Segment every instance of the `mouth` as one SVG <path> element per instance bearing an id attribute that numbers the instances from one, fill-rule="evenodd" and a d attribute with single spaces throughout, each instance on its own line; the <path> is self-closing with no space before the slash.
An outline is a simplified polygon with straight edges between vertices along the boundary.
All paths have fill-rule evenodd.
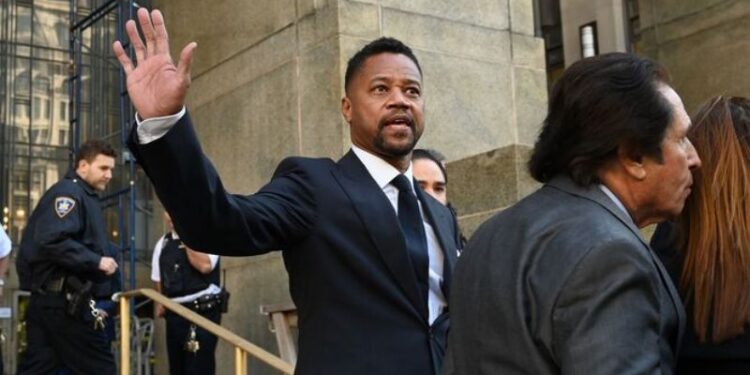
<path id="1" fill-rule="evenodd" d="M 414 126 L 413 119 L 409 116 L 405 114 L 401 114 L 397 115 L 388 117 L 381 121 L 381 128 L 389 127 L 393 126 L 398 127 L 407 127 L 413 129 Z"/>
<path id="2" fill-rule="evenodd" d="M 693 183 L 692 181 L 686 185 L 685 189 L 684 189 L 687 195 L 690 195 L 692 191 L 692 187 Z"/>

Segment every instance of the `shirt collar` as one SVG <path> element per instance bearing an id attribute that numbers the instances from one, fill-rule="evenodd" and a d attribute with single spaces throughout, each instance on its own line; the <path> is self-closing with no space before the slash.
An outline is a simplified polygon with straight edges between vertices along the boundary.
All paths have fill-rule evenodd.
<path id="1" fill-rule="evenodd" d="M 602 184 L 598 184 L 599 188 L 614 202 L 616 206 L 622 210 L 629 218 L 631 216 L 630 215 L 622 203 L 616 196 L 609 188 Z"/>
<path id="2" fill-rule="evenodd" d="M 351 145 L 352 150 L 362 163 L 381 189 L 382 189 L 389 185 L 394 178 L 400 174 L 400 171 L 379 157 L 355 145 Z M 408 169 L 403 173 L 409 181 L 413 181 L 413 176 L 412 165 L 410 161 Z"/>
<path id="3" fill-rule="evenodd" d="M 75 183 L 79 185 L 90 195 L 97 195 L 97 191 L 92 187 L 84 180 L 80 177 L 74 169 L 70 169 L 64 178 L 70 179 Z"/>

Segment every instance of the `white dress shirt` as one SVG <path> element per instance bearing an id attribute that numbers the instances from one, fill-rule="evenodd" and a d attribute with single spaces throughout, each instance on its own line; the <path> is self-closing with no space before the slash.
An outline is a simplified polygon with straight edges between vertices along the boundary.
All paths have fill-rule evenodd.
<path id="1" fill-rule="evenodd" d="M 157 242 L 154 248 L 152 259 L 151 279 L 155 282 L 160 282 L 160 271 L 159 258 L 160 258 L 166 235 L 163 235 Z M 172 301 L 179 303 L 184 303 L 191 302 L 204 295 L 220 293 L 221 289 L 218 285 L 211 283 L 207 288 L 198 292 L 189 295 L 171 298 Z M 218 262 L 219 256 L 212 254 L 207 254 L 210 260 L 211 270 L 215 268 Z M 172 238 L 179 241 L 179 237 L 176 232 L 172 232 Z"/>
<path id="2" fill-rule="evenodd" d="M 426 220 L 422 203 L 418 200 L 427 242 L 429 261 L 429 281 L 428 302 L 429 322 L 432 323 L 440 315 L 447 304 L 441 286 L 443 279 L 444 255 L 433 228 Z M 360 160 L 391 203 L 394 210 L 398 213 L 398 200 L 399 190 L 390 182 L 401 173 L 397 169 L 380 158 L 352 144 L 351 149 Z M 412 163 L 403 174 L 409 181 L 413 181 Z M 411 183 L 412 193 L 416 195 L 413 184 Z"/>
<path id="3" fill-rule="evenodd" d="M 604 185 L 602 184 L 598 184 L 599 188 L 614 202 L 616 206 L 622 210 L 626 215 L 626 216 L 632 220 L 631 216 L 623 204 L 611 190 Z M 634 220 L 633 223 L 635 224 Z"/>

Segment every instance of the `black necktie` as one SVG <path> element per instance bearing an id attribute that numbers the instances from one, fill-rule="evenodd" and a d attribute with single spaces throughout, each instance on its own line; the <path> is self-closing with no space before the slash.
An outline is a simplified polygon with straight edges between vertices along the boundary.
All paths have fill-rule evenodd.
<path id="1" fill-rule="evenodd" d="M 404 175 L 400 174 L 390 182 L 399 190 L 398 203 L 398 214 L 400 226 L 402 230 L 412 265 L 414 269 L 421 293 L 422 300 L 427 302 L 428 288 L 428 276 L 429 260 L 427 248 L 426 237 L 417 199 L 413 192 L 413 185 Z"/>

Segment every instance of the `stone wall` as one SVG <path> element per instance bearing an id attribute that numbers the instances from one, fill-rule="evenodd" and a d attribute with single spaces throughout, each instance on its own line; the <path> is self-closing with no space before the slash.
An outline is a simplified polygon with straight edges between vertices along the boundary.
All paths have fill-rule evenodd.
<path id="1" fill-rule="evenodd" d="M 743 0 L 640 0 L 642 39 L 638 45 L 640 52 L 657 60 L 669 69 L 677 92 L 682 96 L 689 113 L 693 113 L 703 101 L 713 96 L 722 94 L 750 96 L 750 76 L 747 72 L 750 61 L 750 23 L 746 21 L 750 15 L 750 2 Z"/>
<path id="2" fill-rule="evenodd" d="M 349 129 L 339 113 L 346 61 L 354 52 L 369 41 L 380 36 L 395 36 L 413 47 L 423 68 L 426 103 L 426 131 L 419 147 L 436 148 L 448 156 L 453 198 L 467 226 L 515 200 L 528 184 L 519 168 L 542 120 L 546 105 L 546 84 L 543 40 L 534 37 L 533 0 L 357 0 L 256 0 L 252 1 L 154 0 L 155 6 L 164 11 L 174 55 L 189 41 L 198 41 L 193 70 L 193 82 L 187 103 L 206 153 L 213 161 L 230 191 L 249 195 L 269 179 L 276 165 L 287 155 L 340 157 L 349 147 Z M 222 260 L 232 298 L 230 312 L 223 317 L 223 325 L 274 353 L 278 352 L 266 318 L 258 313 L 259 305 L 289 301 L 286 275 L 279 253 L 249 258 L 226 258 Z M 230 373 L 234 354 L 227 344 L 220 344 L 217 354 L 218 374 Z M 160 326 L 157 374 L 165 374 L 166 356 L 163 347 L 163 330 Z M 251 360 L 250 372 L 256 375 L 274 373 Z M 471 172 L 485 167 L 487 175 Z"/>

